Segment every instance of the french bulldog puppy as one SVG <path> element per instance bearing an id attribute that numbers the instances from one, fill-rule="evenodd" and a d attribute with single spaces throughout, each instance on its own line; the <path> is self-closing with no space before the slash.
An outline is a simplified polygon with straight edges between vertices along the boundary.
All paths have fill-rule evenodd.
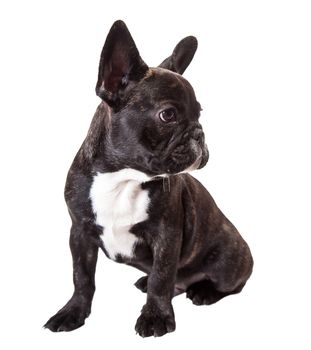
<path id="1" fill-rule="evenodd" d="M 192 59 L 197 47 L 197 40 L 191 36 L 184 38 L 175 48 L 172 54 L 156 68 L 150 68 L 144 63 L 126 26 L 121 20 L 112 25 L 101 54 L 96 92 L 102 100 L 94 116 L 88 133 L 69 170 L 65 190 L 65 197 L 72 223 L 70 242 L 73 264 L 74 293 L 69 302 L 44 325 L 52 331 L 70 331 L 82 326 L 90 313 L 95 287 L 94 278 L 99 247 L 111 259 L 137 268 L 146 274 L 134 284 L 142 291 L 147 293 L 147 299 L 136 324 L 136 332 L 143 337 L 160 336 L 175 330 L 175 320 L 171 301 L 174 296 L 185 292 L 195 305 L 206 305 L 214 303 L 228 295 L 240 292 L 251 274 L 253 262 L 249 248 L 234 226 L 221 212 L 208 192 L 199 181 L 187 173 L 192 170 L 202 168 L 207 163 L 208 153 L 199 119 L 201 109 L 191 85 L 182 75 Z"/>

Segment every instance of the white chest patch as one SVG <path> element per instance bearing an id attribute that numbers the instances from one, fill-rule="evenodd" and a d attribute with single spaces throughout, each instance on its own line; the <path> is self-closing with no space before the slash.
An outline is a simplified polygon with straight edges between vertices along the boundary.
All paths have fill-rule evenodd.
<path id="1" fill-rule="evenodd" d="M 146 220 L 148 217 L 147 211 L 149 203 L 149 198 L 148 191 L 141 188 L 141 183 L 148 181 L 150 177 L 143 173 L 133 169 L 123 169 L 119 171 L 110 173 L 97 173 L 94 179 L 90 192 L 90 197 L 97 224 L 103 227 L 103 243 L 105 248 L 111 259 L 115 259 L 117 254 L 131 258 L 133 254 L 134 245 L 139 241 L 137 237 L 129 231 L 132 226 L 137 223 Z"/>

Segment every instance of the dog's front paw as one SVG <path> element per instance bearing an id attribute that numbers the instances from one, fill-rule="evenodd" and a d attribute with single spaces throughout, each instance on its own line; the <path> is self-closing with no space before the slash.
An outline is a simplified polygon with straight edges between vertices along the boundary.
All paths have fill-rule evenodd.
<path id="1" fill-rule="evenodd" d="M 44 327 L 54 332 L 71 331 L 80 327 L 85 324 L 85 318 L 87 318 L 90 313 L 90 308 L 86 308 L 79 305 L 69 303 L 66 305 L 53 316 L 48 320 Z"/>
<path id="2" fill-rule="evenodd" d="M 146 304 L 143 308 L 142 312 L 136 323 L 135 329 L 138 334 L 143 337 L 155 336 L 156 337 L 162 336 L 167 333 L 175 331 L 175 323 L 174 314 L 173 310 L 171 306 L 167 308 L 165 312 L 161 311 L 157 306 L 151 305 Z"/>

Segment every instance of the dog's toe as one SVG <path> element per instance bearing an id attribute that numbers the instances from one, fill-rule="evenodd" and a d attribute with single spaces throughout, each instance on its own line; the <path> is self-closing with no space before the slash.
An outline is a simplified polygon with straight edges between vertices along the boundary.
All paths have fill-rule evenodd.
<path id="1" fill-rule="evenodd" d="M 140 336 L 144 337 L 148 337 L 152 336 L 159 337 L 169 332 L 173 332 L 175 329 L 175 322 L 173 318 L 171 317 L 162 318 L 157 316 L 150 317 L 146 317 L 146 315 L 141 315 L 138 319 L 135 327 L 136 331 Z"/>

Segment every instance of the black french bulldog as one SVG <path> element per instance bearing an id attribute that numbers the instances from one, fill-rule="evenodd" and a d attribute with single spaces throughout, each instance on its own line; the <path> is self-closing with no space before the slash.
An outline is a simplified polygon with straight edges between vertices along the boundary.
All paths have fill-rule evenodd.
<path id="1" fill-rule="evenodd" d="M 70 168 L 65 189 L 65 197 L 72 222 L 70 245 L 73 261 L 74 294 L 66 305 L 44 325 L 52 331 L 70 331 L 83 325 L 90 312 L 95 288 L 94 277 L 99 247 L 110 259 L 136 267 L 147 274 L 136 282 L 136 287 L 147 294 L 147 300 L 137 321 L 135 329 L 142 336 L 161 336 L 176 329 L 171 299 L 175 296 L 185 292 L 195 305 L 212 304 L 224 297 L 241 291 L 252 271 L 253 261 L 249 248 L 232 223 L 223 215 L 206 189 L 187 172 L 204 166 L 209 158 L 199 117 L 201 108 L 188 81 L 181 76 L 191 61 L 197 48 L 197 40 L 190 36 L 179 42 L 172 54 L 156 68 L 150 68 L 144 63 L 126 26 L 121 20 L 113 24 L 101 54 L 96 92 L 102 101 L 96 112 L 87 135 Z"/>

